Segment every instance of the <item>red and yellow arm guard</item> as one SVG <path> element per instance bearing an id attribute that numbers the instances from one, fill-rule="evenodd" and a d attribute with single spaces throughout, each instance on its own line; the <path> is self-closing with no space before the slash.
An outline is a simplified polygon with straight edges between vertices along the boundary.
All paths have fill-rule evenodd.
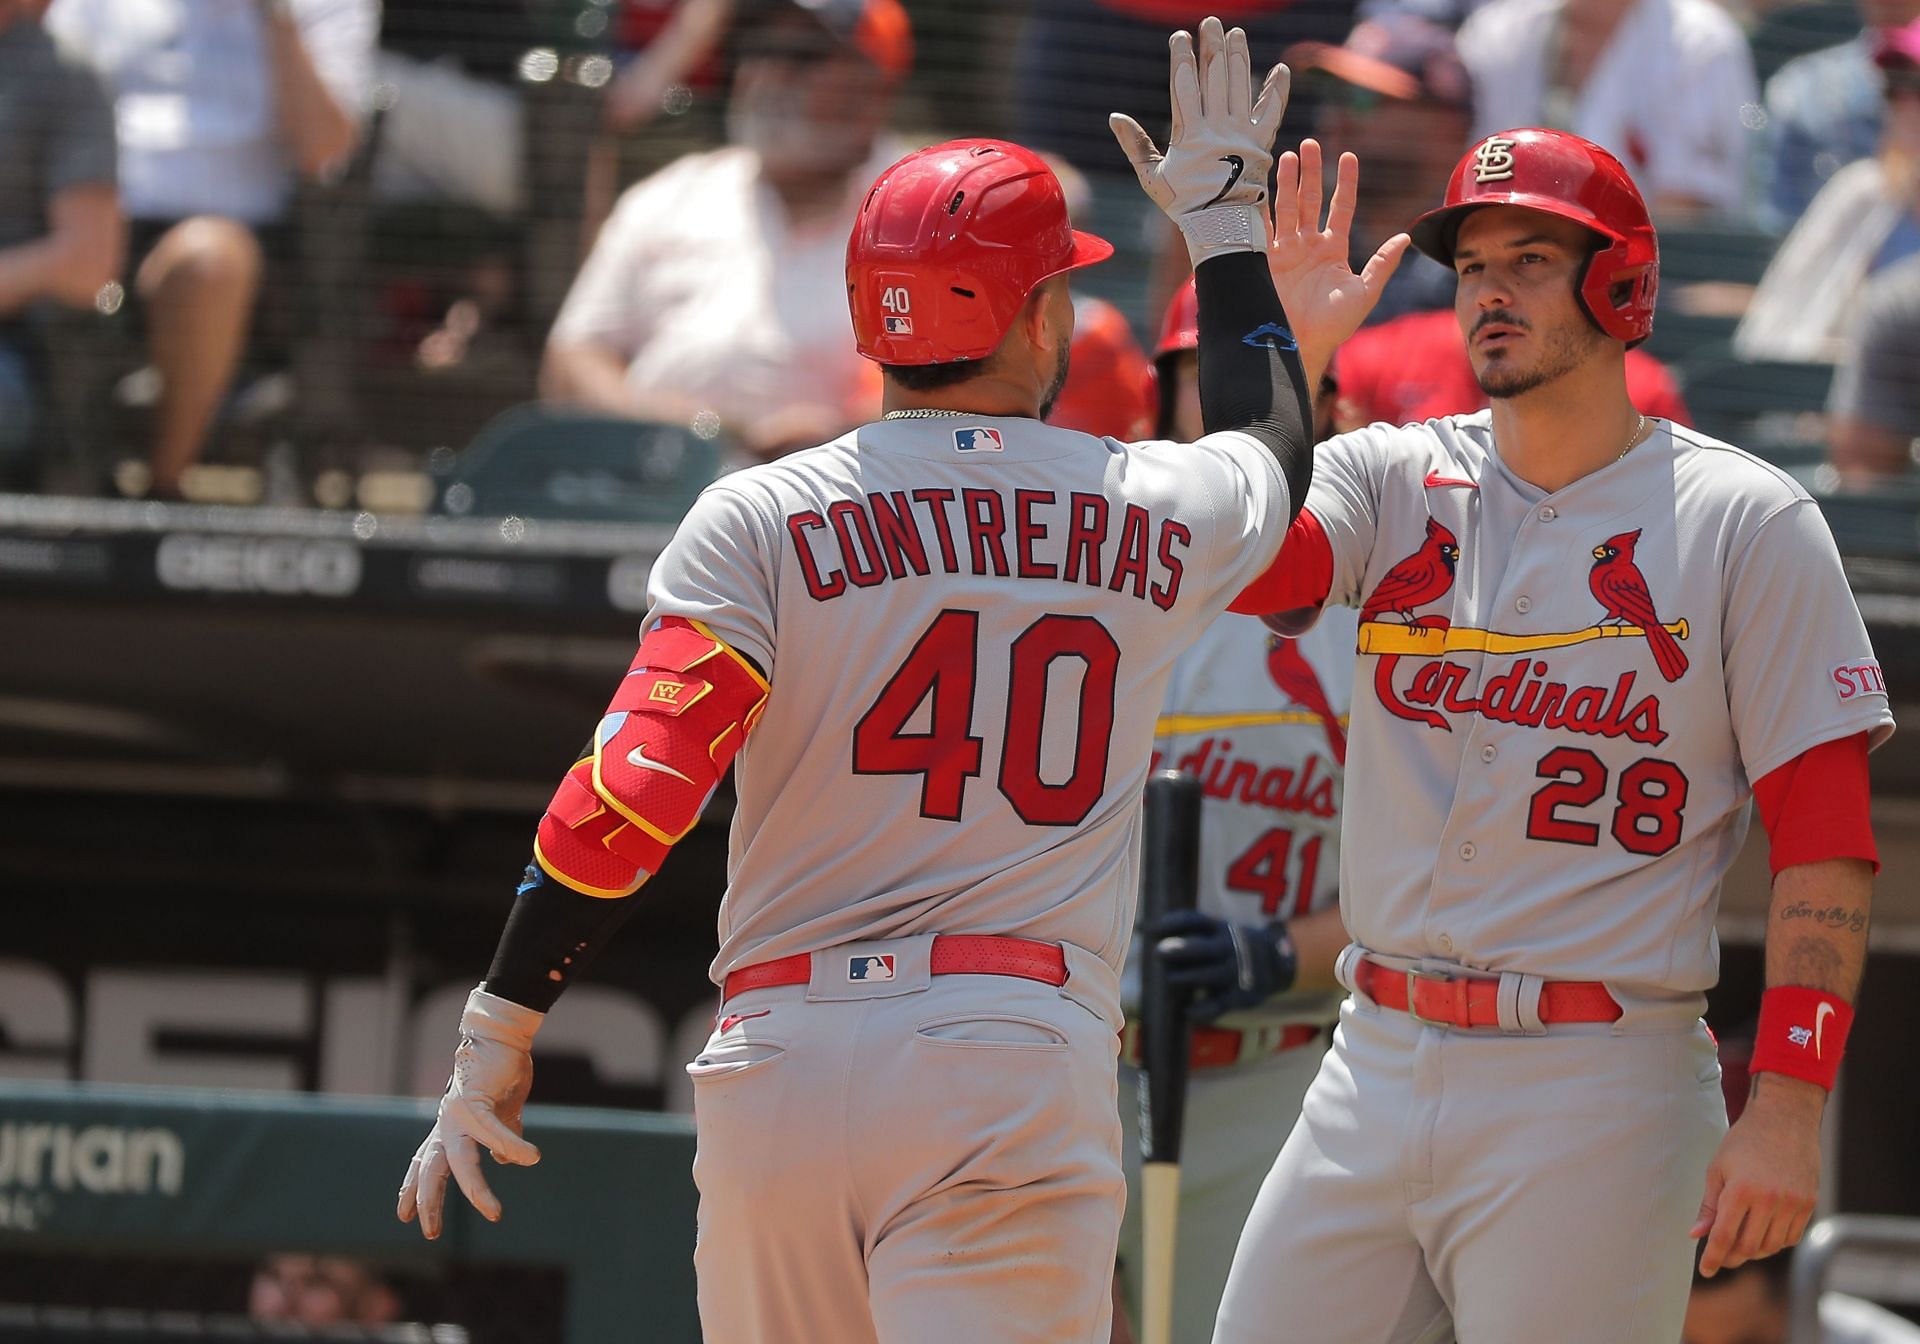
<path id="1" fill-rule="evenodd" d="M 588 896 L 612 899 L 632 894 L 660 865 L 669 849 L 693 828 L 711 795 L 765 707 L 770 687 L 753 665 L 698 621 L 668 616 L 644 635 L 635 659 L 595 731 L 588 753 L 567 772 L 540 823 L 534 846 L 536 863 L 556 882 Z"/>

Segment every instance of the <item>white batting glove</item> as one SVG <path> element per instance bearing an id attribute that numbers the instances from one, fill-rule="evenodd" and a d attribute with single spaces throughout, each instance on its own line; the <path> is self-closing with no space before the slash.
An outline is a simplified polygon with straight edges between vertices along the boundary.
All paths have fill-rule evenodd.
<path id="1" fill-rule="evenodd" d="M 492 1222 L 501 1218 L 501 1206 L 484 1179 L 478 1152 L 484 1147 L 501 1164 L 529 1166 L 539 1162 L 539 1149 L 523 1138 L 521 1112 L 532 1083 L 531 1044 L 545 1014 L 475 988 L 470 994 L 460 1022 L 461 1035 L 448 1087 L 441 1100 L 436 1123 L 410 1163 L 398 1200 L 397 1217 L 404 1223 L 418 1219 L 425 1238 L 438 1238 L 443 1226 L 443 1205 L 449 1173 L 474 1208 Z"/>
<path id="2" fill-rule="evenodd" d="M 1197 53 L 1194 38 L 1183 30 L 1170 36 L 1171 133 L 1164 155 L 1138 123 L 1125 114 L 1113 113 L 1109 124 L 1145 190 L 1184 233 L 1193 263 L 1224 252 L 1264 250 L 1268 239 L 1267 184 L 1273 161 L 1273 147 L 1290 88 L 1290 73 L 1285 65 L 1276 65 L 1267 76 L 1255 100 L 1247 38 L 1242 28 L 1225 31 L 1217 18 L 1209 17 L 1199 27 Z"/>

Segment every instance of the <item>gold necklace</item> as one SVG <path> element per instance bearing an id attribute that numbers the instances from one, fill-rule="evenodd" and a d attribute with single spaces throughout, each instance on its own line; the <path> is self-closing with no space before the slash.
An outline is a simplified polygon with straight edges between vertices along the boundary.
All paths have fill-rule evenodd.
<path id="1" fill-rule="evenodd" d="M 1616 457 L 1616 462 L 1622 459 L 1638 442 L 1641 434 L 1647 426 L 1647 417 L 1643 414 L 1639 414 L 1635 429 L 1632 433 L 1626 445 Z"/>
<path id="2" fill-rule="evenodd" d="M 957 410 L 926 408 L 914 408 L 888 411 L 883 414 L 883 420 L 966 416 L 973 413 Z"/>

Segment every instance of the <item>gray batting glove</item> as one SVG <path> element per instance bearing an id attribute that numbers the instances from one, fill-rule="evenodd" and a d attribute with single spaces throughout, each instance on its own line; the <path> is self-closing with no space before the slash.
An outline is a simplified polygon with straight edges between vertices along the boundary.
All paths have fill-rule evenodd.
<path id="1" fill-rule="evenodd" d="M 478 1152 L 485 1147 L 498 1163 L 529 1166 L 539 1162 L 539 1150 L 521 1136 L 521 1112 L 532 1083 L 531 1044 L 545 1014 L 475 988 L 470 994 L 460 1022 L 461 1037 L 447 1090 L 441 1100 L 436 1123 L 412 1159 L 398 1197 L 397 1216 L 404 1224 L 417 1218 L 425 1238 L 436 1239 L 442 1231 L 444 1198 L 450 1173 L 472 1206 L 490 1221 L 499 1221 L 502 1207 L 483 1176 Z"/>
<path id="2" fill-rule="evenodd" d="M 1218 18 L 1208 17 L 1199 27 L 1197 52 L 1194 38 L 1182 29 L 1170 36 L 1171 133 L 1164 155 L 1137 122 L 1120 112 L 1110 116 L 1110 125 L 1146 192 L 1184 233 L 1193 263 L 1224 252 L 1265 250 L 1270 232 L 1266 189 L 1273 162 L 1273 147 L 1290 88 L 1290 73 L 1284 64 L 1272 68 L 1255 98 L 1247 39 L 1243 29 L 1224 30 Z"/>

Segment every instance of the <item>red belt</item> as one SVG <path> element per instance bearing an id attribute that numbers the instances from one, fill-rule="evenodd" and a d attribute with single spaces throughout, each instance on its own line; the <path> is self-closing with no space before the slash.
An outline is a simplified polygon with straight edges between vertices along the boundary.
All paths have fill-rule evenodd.
<path id="1" fill-rule="evenodd" d="M 1458 978 L 1430 971 L 1394 969 L 1364 957 L 1358 960 L 1353 973 L 1357 990 L 1381 1006 L 1406 1013 L 1424 1023 L 1462 1028 L 1500 1026 L 1499 977 L 1470 976 Z M 1542 1024 L 1616 1021 L 1623 1010 L 1601 982 L 1556 981 L 1543 984 L 1537 1012 Z"/>
<path id="2" fill-rule="evenodd" d="M 1039 981 L 1056 987 L 1068 980 L 1063 949 L 1058 944 L 1005 936 L 977 935 L 941 935 L 934 937 L 930 955 L 930 970 L 932 975 L 975 974 L 1009 976 Z M 725 976 L 722 1000 L 749 990 L 811 982 L 813 953 L 802 953 L 738 969 Z"/>
<path id="3" fill-rule="evenodd" d="M 1323 1028 L 1310 1024 L 1293 1023 L 1276 1028 L 1233 1029 L 1210 1026 L 1193 1026 L 1190 1037 L 1189 1068 L 1196 1069 L 1226 1067 L 1251 1060 L 1270 1057 L 1311 1043 L 1323 1036 Z M 1141 1068 L 1141 1033 L 1137 1023 L 1129 1023 L 1122 1035 L 1121 1060 L 1130 1067 Z M 1273 1039 L 1264 1042 L 1260 1038 L 1267 1030 L 1275 1033 Z"/>

